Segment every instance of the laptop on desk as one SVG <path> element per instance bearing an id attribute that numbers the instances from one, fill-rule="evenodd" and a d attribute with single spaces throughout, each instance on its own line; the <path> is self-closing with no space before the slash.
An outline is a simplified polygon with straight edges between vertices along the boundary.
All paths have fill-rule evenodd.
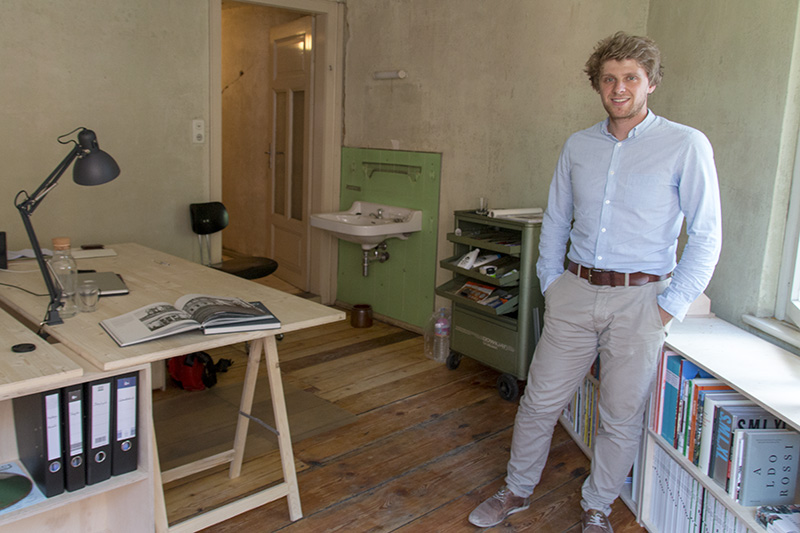
<path id="1" fill-rule="evenodd" d="M 129 290 L 123 279 L 117 274 L 113 272 L 78 272 L 78 283 L 88 280 L 92 280 L 96 282 L 100 291 L 100 296 L 108 296 L 128 294 Z"/>

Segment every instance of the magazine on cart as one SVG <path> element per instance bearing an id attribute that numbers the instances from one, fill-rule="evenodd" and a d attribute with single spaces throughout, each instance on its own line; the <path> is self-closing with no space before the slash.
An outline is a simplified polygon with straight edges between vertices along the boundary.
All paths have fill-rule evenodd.
<path id="1" fill-rule="evenodd" d="M 179 298 L 174 305 L 164 302 L 154 303 L 116 317 L 101 321 L 99 325 L 121 346 L 127 346 L 189 331 L 200 330 L 207 334 L 227 333 L 281 328 L 280 321 L 260 302 L 249 303 L 237 298 L 190 294 Z"/>

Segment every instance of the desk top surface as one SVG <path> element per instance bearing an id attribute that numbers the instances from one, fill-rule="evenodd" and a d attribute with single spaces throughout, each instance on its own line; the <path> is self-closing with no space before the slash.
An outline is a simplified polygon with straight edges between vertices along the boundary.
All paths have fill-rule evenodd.
<path id="1" fill-rule="evenodd" d="M 45 327 L 45 331 L 69 348 L 102 370 L 114 370 L 184 354 L 311 327 L 344 319 L 344 312 L 170 255 L 137 244 L 128 243 L 109 246 L 118 254 L 112 257 L 84 258 L 76 260 L 80 270 L 112 271 L 121 275 L 130 289 L 130 295 L 102 297 L 95 312 L 78 314 L 59 325 Z M 131 346 L 120 348 L 100 326 L 98 322 L 156 302 L 174 303 L 180 296 L 193 293 L 242 298 L 247 301 L 261 301 L 282 323 L 281 329 L 205 336 L 202 332 L 184 333 Z M 0 300 L 30 322 L 39 323 L 44 315 L 49 299 L 42 277 L 34 261 L 22 261 L 10 265 L 11 272 L 0 272 L 0 281 L 22 287 L 43 296 L 36 296 L 12 287 L 0 286 Z"/>
<path id="2" fill-rule="evenodd" d="M 83 368 L 6 312 L 0 309 L 0 381 L 0 400 L 58 386 L 64 379 L 83 376 Z M 21 353 L 14 352 L 11 347 L 18 344 L 31 344 L 36 347 L 33 351 Z"/>

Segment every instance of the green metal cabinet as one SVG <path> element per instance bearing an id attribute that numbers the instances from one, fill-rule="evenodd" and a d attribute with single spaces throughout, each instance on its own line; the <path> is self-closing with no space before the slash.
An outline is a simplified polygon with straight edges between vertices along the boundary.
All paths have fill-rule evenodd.
<path id="1" fill-rule="evenodd" d="M 453 301 L 450 347 L 452 351 L 447 361 L 448 368 L 457 369 L 462 356 L 467 356 L 502 372 L 498 380 L 498 391 L 503 398 L 512 401 L 519 396 L 519 380 L 525 380 L 542 327 L 544 308 L 544 300 L 535 271 L 541 222 L 537 221 L 494 218 L 477 214 L 473 211 L 455 211 L 455 231 L 447 235 L 447 239 L 454 244 L 454 256 L 440 261 L 440 266 L 453 272 L 453 279 L 435 289 L 437 294 Z M 480 254 L 499 253 L 502 257 L 496 263 L 499 271 L 509 270 L 504 276 L 490 276 L 481 273 L 478 266 L 469 270 L 456 266 L 460 259 L 474 248 L 480 248 Z M 465 285 L 468 281 L 505 294 L 508 300 L 496 307 L 487 306 L 466 296 Z"/>

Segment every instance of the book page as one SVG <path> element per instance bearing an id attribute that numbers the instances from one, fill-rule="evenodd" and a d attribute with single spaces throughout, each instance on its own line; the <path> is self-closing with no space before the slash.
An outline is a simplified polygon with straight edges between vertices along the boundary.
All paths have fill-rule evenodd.
<path id="1" fill-rule="evenodd" d="M 102 321 L 101 326 L 122 346 L 159 338 L 179 332 L 194 329 L 199 329 L 199 324 L 186 313 L 177 309 L 171 304 L 161 302 L 149 305 L 128 313 Z"/>
<path id="2" fill-rule="evenodd" d="M 190 294 L 181 297 L 176 301 L 176 306 L 190 315 L 195 320 L 203 325 L 245 321 L 249 318 L 263 317 L 266 313 L 251 304 L 240 299 L 196 294 Z"/>

